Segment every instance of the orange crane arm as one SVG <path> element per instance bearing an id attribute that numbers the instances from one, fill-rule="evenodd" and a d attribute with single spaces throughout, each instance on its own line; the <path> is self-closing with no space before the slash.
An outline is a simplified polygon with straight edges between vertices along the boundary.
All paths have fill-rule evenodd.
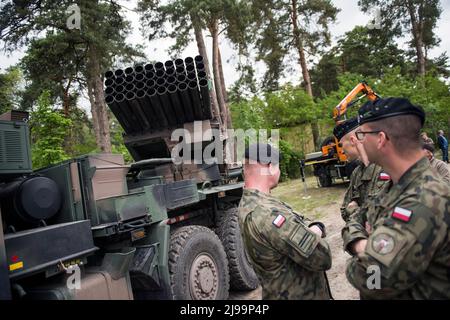
<path id="1" fill-rule="evenodd" d="M 374 101 L 378 99 L 379 97 L 366 82 L 360 82 L 333 110 L 333 119 L 338 123 L 346 113 L 348 108 L 353 104 L 361 99 L 366 96 L 369 100 Z M 364 94 L 355 101 L 352 101 L 358 96 L 359 92 Z"/>

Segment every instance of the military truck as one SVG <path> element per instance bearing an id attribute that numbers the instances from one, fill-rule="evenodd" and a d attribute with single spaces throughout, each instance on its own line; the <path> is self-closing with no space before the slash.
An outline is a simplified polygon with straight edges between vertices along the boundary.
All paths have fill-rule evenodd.
<path id="1" fill-rule="evenodd" d="M 115 90 L 123 78 L 130 81 L 137 79 L 141 68 L 148 71 L 150 67 L 136 66 L 125 73 L 115 72 L 114 81 L 106 84 L 106 101 L 124 130 L 124 142 L 135 162 L 126 165 L 121 154 L 89 154 L 37 170 L 32 170 L 29 126 L 26 113 L 13 111 L 1 116 L 0 124 L 0 298 L 5 299 L 227 299 L 230 289 L 241 290 L 256 289 L 258 280 L 246 257 L 237 219 L 237 207 L 242 194 L 242 168 L 235 165 L 211 162 L 197 163 L 174 163 L 171 154 L 176 143 L 171 140 L 171 132 L 177 128 L 221 129 L 221 124 L 209 103 L 209 91 L 190 83 L 191 92 L 185 95 L 182 91 L 155 97 L 146 94 L 165 91 L 149 87 L 144 95 L 130 86 L 127 100 Z M 212 139 L 206 134 L 191 143 L 192 147 L 204 149 Z M 169 68 L 164 73 L 158 72 L 162 80 Z M 108 91 L 109 85 L 114 87 L 114 92 Z M 225 139 L 219 139 L 221 144 L 225 146 Z M 136 94 L 144 99 L 138 100 Z"/>

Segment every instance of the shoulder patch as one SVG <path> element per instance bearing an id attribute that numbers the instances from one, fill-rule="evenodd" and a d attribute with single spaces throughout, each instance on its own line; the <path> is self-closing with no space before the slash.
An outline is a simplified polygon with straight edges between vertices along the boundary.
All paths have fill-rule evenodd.
<path id="1" fill-rule="evenodd" d="M 406 229 L 396 229 L 385 226 L 379 226 L 372 235 L 369 236 L 368 243 L 365 253 L 379 262 L 385 267 L 381 271 L 383 276 L 387 278 L 394 274 L 405 257 L 408 251 L 413 247 L 416 242 L 416 238 L 415 235 Z"/>
<path id="2" fill-rule="evenodd" d="M 318 244 L 320 240 L 318 236 L 317 236 L 311 231 L 305 225 L 299 224 L 297 228 L 292 232 L 289 238 L 289 241 L 291 244 L 300 254 L 306 258 L 310 256 Z"/>
<path id="3" fill-rule="evenodd" d="M 379 180 L 383 181 L 387 181 L 391 180 L 390 174 L 389 176 L 387 173 L 381 172 L 379 176 Z"/>
<path id="4" fill-rule="evenodd" d="M 372 240 L 371 246 L 374 251 L 375 252 L 381 255 L 385 255 L 390 254 L 393 250 L 396 244 L 394 239 L 391 235 L 384 233 L 380 233 L 375 236 Z"/>
<path id="5" fill-rule="evenodd" d="M 411 218 L 412 214 L 412 211 L 399 207 L 395 207 L 391 217 L 404 222 L 409 222 Z"/>
<path id="6" fill-rule="evenodd" d="M 286 220 L 286 219 L 283 215 L 279 214 L 272 222 L 272 224 L 276 226 L 277 228 L 281 228 L 285 222 Z"/>

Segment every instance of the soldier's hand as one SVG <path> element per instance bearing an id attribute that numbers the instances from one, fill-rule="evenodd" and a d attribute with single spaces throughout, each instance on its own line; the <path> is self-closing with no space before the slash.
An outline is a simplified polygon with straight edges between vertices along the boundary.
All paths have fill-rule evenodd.
<path id="1" fill-rule="evenodd" d="M 348 204 L 346 209 L 351 211 L 352 210 L 356 209 L 357 207 L 358 209 L 358 203 L 356 201 L 352 201 Z"/>
<path id="2" fill-rule="evenodd" d="M 359 255 L 363 253 L 364 253 L 367 244 L 367 240 L 365 239 L 355 240 L 351 245 L 351 248 L 350 248 L 354 255 Z"/>
<path id="3" fill-rule="evenodd" d="M 312 225 L 310 228 L 310 230 L 317 234 L 321 237 L 322 237 L 322 230 L 316 225 Z"/>

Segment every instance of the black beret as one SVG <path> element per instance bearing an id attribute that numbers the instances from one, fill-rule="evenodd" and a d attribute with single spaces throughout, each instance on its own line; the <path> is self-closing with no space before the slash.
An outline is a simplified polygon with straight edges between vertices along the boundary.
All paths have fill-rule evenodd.
<path id="1" fill-rule="evenodd" d="M 388 98 L 384 99 L 379 99 L 375 101 L 370 101 L 365 103 L 359 110 L 359 120 L 360 124 L 371 122 L 386 118 L 402 115 L 415 115 L 420 118 L 422 127 L 425 121 L 425 113 L 422 107 L 414 105 L 407 99 L 403 98 Z"/>
<path id="2" fill-rule="evenodd" d="M 358 117 L 354 117 L 354 118 L 349 119 L 336 126 L 333 131 L 334 136 L 339 140 L 340 140 L 347 134 L 355 129 L 359 126 Z"/>
<path id="3" fill-rule="evenodd" d="M 245 149 L 245 159 L 250 159 L 258 162 L 264 164 L 268 164 L 270 163 L 277 164 L 282 160 L 282 156 L 279 150 L 268 144 L 260 143 L 257 144 L 253 144 Z"/>
<path id="4" fill-rule="evenodd" d="M 435 149 L 433 145 L 431 144 L 424 143 L 422 146 L 423 149 L 426 150 L 430 151 L 432 153 L 436 152 L 435 151 Z"/>

